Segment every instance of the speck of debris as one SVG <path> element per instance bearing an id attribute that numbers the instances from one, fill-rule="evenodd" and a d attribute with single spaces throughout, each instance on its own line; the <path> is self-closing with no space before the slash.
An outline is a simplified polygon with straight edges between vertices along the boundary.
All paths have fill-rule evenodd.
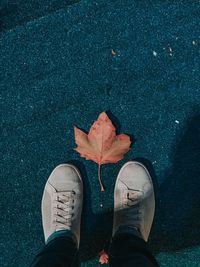
<path id="1" fill-rule="evenodd" d="M 196 45 L 197 43 L 194 39 L 192 42 L 193 45 Z"/>
<path id="2" fill-rule="evenodd" d="M 174 54 L 172 53 L 173 51 L 171 47 L 169 47 L 169 55 L 172 56 Z"/>
<path id="3" fill-rule="evenodd" d="M 153 161 L 152 164 L 156 164 L 157 162 L 158 161 Z"/>
<path id="4" fill-rule="evenodd" d="M 112 48 L 111 52 L 113 56 L 117 55 L 117 52 L 113 49 Z"/>
<path id="5" fill-rule="evenodd" d="M 103 207 L 103 204 L 100 204 L 100 207 Z"/>
<path id="6" fill-rule="evenodd" d="M 155 51 L 153 51 L 153 55 L 156 57 L 157 56 L 157 52 Z"/>
<path id="7" fill-rule="evenodd" d="M 179 124 L 179 121 L 177 120 L 175 120 L 175 123 Z"/>

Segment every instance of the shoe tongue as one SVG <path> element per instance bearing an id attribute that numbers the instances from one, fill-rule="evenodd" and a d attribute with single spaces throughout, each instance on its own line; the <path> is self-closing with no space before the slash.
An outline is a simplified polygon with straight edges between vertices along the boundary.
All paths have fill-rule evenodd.
<path id="1" fill-rule="evenodd" d="M 129 206 L 135 206 L 136 209 L 138 209 L 138 205 L 141 201 L 143 197 L 143 192 L 140 191 L 128 190 L 125 200 L 125 204 L 127 204 Z"/>
<path id="2" fill-rule="evenodd" d="M 142 196 L 142 191 L 138 190 L 131 190 L 129 189 L 127 193 L 128 198 L 130 199 L 134 199 L 138 198 Z"/>
<path id="3" fill-rule="evenodd" d="M 75 193 L 73 192 L 75 191 L 60 191 L 56 193 L 59 200 L 64 203 L 68 202 L 74 199 L 73 198 L 73 197 Z"/>
<path id="4" fill-rule="evenodd" d="M 73 193 L 75 191 L 69 190 L 64 190 L 66 191 L 61 190 L 63 191 L 57 190 L 57 193 L 63 195 L 61 194 L 65 195 L 69 195 Z"/>

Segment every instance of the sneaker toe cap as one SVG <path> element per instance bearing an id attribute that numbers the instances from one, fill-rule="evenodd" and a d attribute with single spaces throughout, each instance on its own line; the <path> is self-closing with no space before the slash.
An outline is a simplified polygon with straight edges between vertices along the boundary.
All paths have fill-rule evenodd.
<path id="1" fill-rule="evenodd" d="M 76 190 L 76 192 L 79 188 L 81 191 L 82 183 L 81 177 L 77 169 L 73 165 L 67 164 L 63 164 L 56 167 L 50 176 L 48 182 L 54 187 L 56 191 L 65 191 Z"/>
<path id="2" fill-rule="evenodd" d="M 122 168 L 119 179 L 120 179 L 121 183 L 125 184 L 128 188 L 138 190 L 145 191 L 149 189 L 152 185 L 151 184 L 151 179 L 149 174 L 147 170 L 141 163 L 137 162 L 130 162 L 123 167 L 125 168 Z"/>

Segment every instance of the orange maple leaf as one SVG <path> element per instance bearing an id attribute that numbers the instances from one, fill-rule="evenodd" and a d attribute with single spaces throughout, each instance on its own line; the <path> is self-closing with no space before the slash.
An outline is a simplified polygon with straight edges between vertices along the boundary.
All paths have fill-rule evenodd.
<path id="1" fill-rule="evenodd" d="M 116 135 L 116 131 L 111 121 L 105 112 L 104 112 L 99 115 L 98 120 L 93 123 L 88 134 L 85 133 L 81 130 L 76 127 L 74 127 L 76 147 L 75 150 L 80 153 L 80 155 L 88 160 L 92 160 L 98 164 L 98 177 L 101 187 L 101 191 L 105 191 L 101 181 L 100 172 L 100 168 L 102 164 L 111 163 L 115 163 L 122 159 L 125 153 L 129 151 L 131 142 L 129 136 L 124 134 Z"/>
<path id="2" fill-rule="evenodd" d="M 102 264 L 107 264 L 108 262 L 109 257 L 107 253 L 103 250 L 99 253 L 99 262 Z"/>

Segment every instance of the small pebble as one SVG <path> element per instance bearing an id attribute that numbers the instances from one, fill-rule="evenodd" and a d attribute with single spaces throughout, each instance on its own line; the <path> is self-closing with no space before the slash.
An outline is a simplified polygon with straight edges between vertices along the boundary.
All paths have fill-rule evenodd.
<path id="1" fill-rule="evenodd" d="M 113 49 L 112 48 L 111 52 L 114 57 L 116 54 L 117 54 L 115 50 Z"/>
<path id="2" fill-rule="evenodd" d="M 173 54 L 172 53 L 173 51 L 171 47 L 169 47 L 169 53 L 170 51 L 169 55 L 172 56 Z"/>
<path id="3" fill-rule="evenodd" d="M 153 51 L 153 55 L 156 57 L 157 56 L 157 52 L 155 51 Z"/>

